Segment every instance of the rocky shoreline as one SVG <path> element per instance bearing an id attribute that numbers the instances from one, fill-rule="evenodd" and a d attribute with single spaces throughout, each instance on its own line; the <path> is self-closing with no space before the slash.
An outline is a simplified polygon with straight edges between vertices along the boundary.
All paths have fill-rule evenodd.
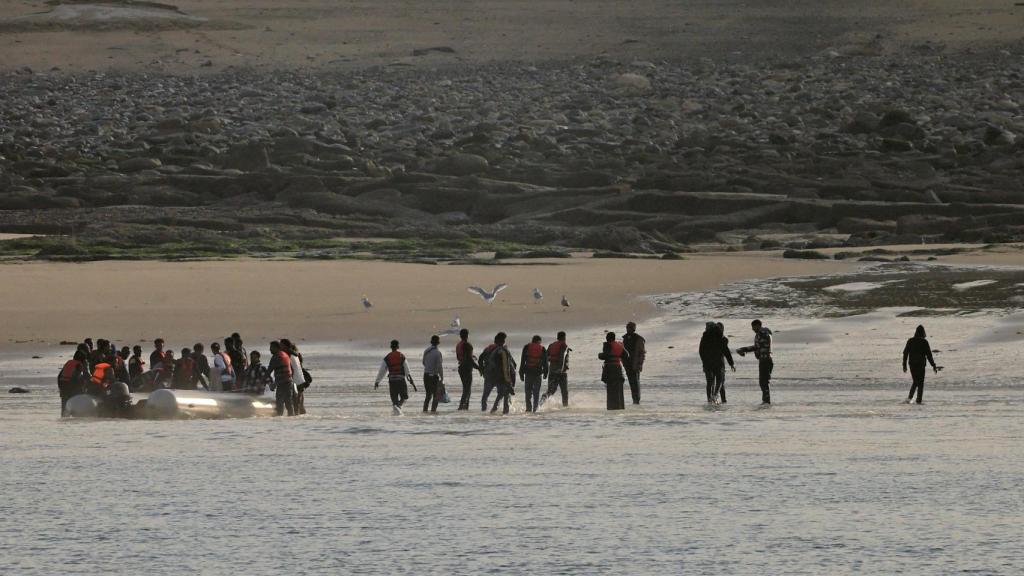
<path id="1" fill-rule="evenodd" d="M 830 53 L 810 58 L 743 65 L 709 62 L 620 62 L 607 58 L 539 65 L 508 63 L 429 70 L 389 67 L 334 73 L 227 71 L 199 76 L 21 71 L 0 75 L 0 231 L 73 235 L 79 244 L 138 246 L 202 245 L 214 252 L 227 241 L 244 253 L 273 251 L 275 242 L 314 246 L 336 237 L 385 237 L 428 241 L 437 238 L 464 243 L 510 241 L 523 245 L 640 253 L 679 252 L 696 245 L 718 244 L 748 249 L 859 246 L 948 241 L 995 242 L 1024 240 L 1024 48 L 952 55 L 925 47 L 893 55 L 864 56 Z M 74 255 L 76 248 L 40 239 L 40 257 Z"/>

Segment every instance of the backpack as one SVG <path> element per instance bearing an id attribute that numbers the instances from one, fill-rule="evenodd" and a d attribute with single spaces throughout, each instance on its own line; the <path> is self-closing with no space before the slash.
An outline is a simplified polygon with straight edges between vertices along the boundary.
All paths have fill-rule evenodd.
<path id="1" fill-rule="evenodd" d="M 482 373 L 486 374 L 490 361 L 492 354 L 498 347 L 490 347 L 484 349 L 480 354 L 477 360 L 479 366 Z"/>

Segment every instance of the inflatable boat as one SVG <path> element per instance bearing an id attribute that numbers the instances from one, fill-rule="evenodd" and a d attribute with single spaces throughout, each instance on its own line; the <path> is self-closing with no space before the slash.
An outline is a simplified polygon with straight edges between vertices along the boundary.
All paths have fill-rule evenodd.
<path id="1" fill-rule="evenodd" d="M 133 398 L 131 394 L 100 397 L 81 393 L 69 399 L 65 411 L 67 416 L 79 418 L 179 419 L 200 419 L 245 418 L 259 416 L 274 416 L 274 403 L 265 401 L 260 397 L 242 393 L 212 392 L 192 390 L 158 389 L 143 397 Z"/>

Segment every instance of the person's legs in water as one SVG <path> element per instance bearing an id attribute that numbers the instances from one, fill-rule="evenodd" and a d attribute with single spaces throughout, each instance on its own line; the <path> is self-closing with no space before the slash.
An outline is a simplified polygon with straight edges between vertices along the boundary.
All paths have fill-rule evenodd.
<path id="1" fill-rule="evenodd" d="M 714 370 L 710 369 L 705 369 L 704 371 L 706 379 L 706 393 L 707 401 L 709 404 L 713 402 L 714 398 L 713 397 L 715 381 L 716 380 Z"/>
<path id="2" fill-rule="evenodd" d="M 767 404 L 771 404 L 770 389 L 770 382 L 773 369 L 773 361 L 770 357 L 759 362 L 759 383 L 762 393 L 762 403 Z"/>
<path id="3" fill-rule="evenodd" d="M 561 387 L 562 405 L 564 407 L 568 407 L 567 374 L 561 373 L 563 374 L 549 374 L 548 379 L 548 385 L 547 390 L 542 397 L 541 401 L 544 402 L 548 398 L 553 397 L 556 391 Z"/>
<path id="4" fill-rule="evenodd" d="M 724 366 L 718 370 L 716 376 L 716 383 L 718 388 L 720 403 L 724 404 L 728 401 L 726 400 L 725 381 L 725 368 Z"/>
<path id="5" fill-rule="evenodd" d="M 640 373 L 627 366 L 625 369 L 626 374 L 629 384 L 633 404 L 640 404 L 640 386 L 639 381 Z"/>
<path id="6" fill-rule="evenodd" d="M 473 376 L 473 367 L 470 365 L 464 367 L 460 366 L 458 371 L 462 384 L 462 394 L 458 410 L 468 410 L 470 402 L 472 380 Z"/>
<path id="7" fill-rule="evenodd" d="M 621 379 L 610 380 L 606 385 L 607 389 L 607 410 L 620 410 L 625 409 L 623 380 Z"/>
<path id="8" fill-rule="evenodd" d="M 424 381 L 425 396 L 423 406 L 423 412 L 427 412 L 430 407 L 432 402 L 434 411 L 436 411 L 438 386 L 439 378 L 436 376 L 424 374 L 423 383 Z"/>
<path id="9" fill-rule="evenodd" d="M 539 399 L 542 377 L 540 373 L 533 374 L 527 372 L 524 379 L 524 387 L 526 406 L 527 412 L 536 412 L 539 406 Z"/>
<path id="10" fill-rule="evenodd" d="M 481 400 L 481 411 L 487 411 L 488 407 L 488 399 L 492 391 L 495 387 L 495 383 L 489 382 L 485 379 L 484 384 Z"/>
<path id="11" fill-rule="evenodd" d="M 503 414 L 508 414 L 510 405 L 509 403 L 510 387 L 504 383 L 497 385 L 497 395 L 493 406 L 490 413 L 496 413 L 499 402 L 503 402 Z"/>
<path id="12" fill-rule="evenodd" d="M 926 365 L 922 365 L 920 366 L 911 366 L 910 369 L 913 382 L 911 390 L 908 398 L 908 402 L 913 399 L 916 391 L 916 403 L 922 403 L 923 393 L 923 389 L 926 371 Z"/>
<path id="13" fill-rule="evenodd" d="M 292 396 L 292 383 L 286 382 L 277 385 L 275 397 L 275 411 L 277 416 L 283 416 L 286 409 L 289 416 L 294 416 L 294 404 Z"/>
<path id="14" fill-rule="evenodd" d="M 389 393 L 393 406 L 401 407 L 408 398 L 407 386 L 404 378 L 389 378 Z"/>

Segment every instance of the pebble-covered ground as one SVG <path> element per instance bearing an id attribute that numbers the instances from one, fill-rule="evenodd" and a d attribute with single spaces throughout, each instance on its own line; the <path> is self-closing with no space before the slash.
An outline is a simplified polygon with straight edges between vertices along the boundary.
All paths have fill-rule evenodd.
<path id="1" fill-rule="evenodd" d="M 340 236 L 517 240 L 524 243 L 622 251 L 661 252 L 738 236 L 748 248 L 775 246 L 768 232 L 802 233 L 798 245 L 917 243 L 926 240 L 998 241 L 1024 239 L 1024 48 L 956 54 L 926 47 L 888 56 L 848 56 L 837 53 L 751 65 L 713 62 L 620 62 L 605 58 L 540 65 L 511 63 L 428 70 L 388 67 L 338 73 L 298 73 L 231 70 L 205 76 L 19 71 L 0 77 L 0 232 L 67 233 L 126 245 L 254 238 L 305 240 Z"/>

